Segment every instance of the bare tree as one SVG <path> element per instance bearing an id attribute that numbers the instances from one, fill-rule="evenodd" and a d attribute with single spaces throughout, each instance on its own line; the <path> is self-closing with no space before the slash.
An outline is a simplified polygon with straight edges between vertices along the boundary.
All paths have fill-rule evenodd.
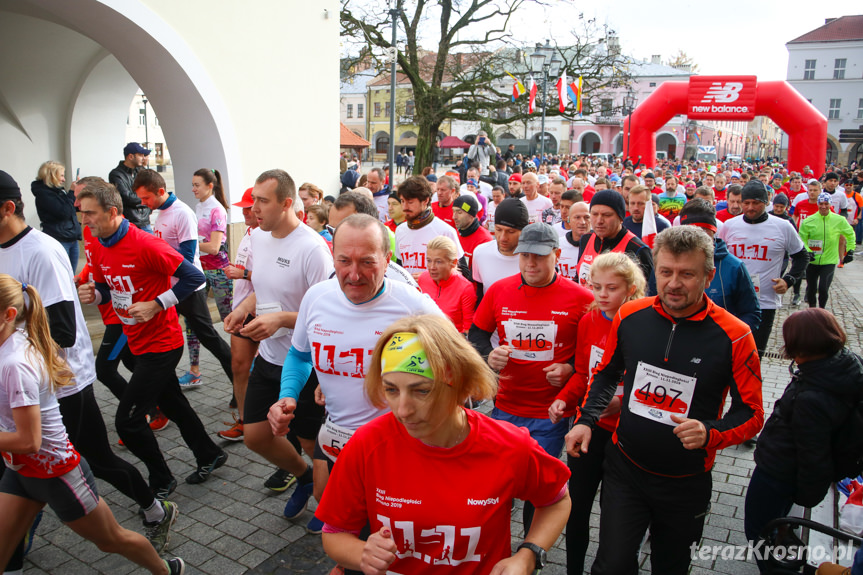
<path id="1" fill-rule="evenodd" d="M 486 121 L 496 125 L 510 124 L 527 118 L 527 94 L 512 103 L 512 81 L 506 74 L 507 70 L 525 80 L 527 71 L 525 53 L 512 38 L 510 26 L 520 9 L 548 4 L 540 0 L 414 0 L 400 12 L 399 25 L 405 40 L 397 45 L 397 68 L 411 84 L 415 106 L 414 121 L 418 128 L 416 169 L 431 165 L 436 135 L 445 120 Z M 616 50 L 607 48 L 608 30 L 603 30 L 593 21 L 580 17 L 578 29 L 573 31 L 574 43 L 560 49 L 569 78 L 581 75 L 584 81 L 584 100 L 587 104 L 600 91 L 627 82 L 625 59 Z M 391 48 L 388 11 L 378 2 L 366 3 L 362 0 L 342 0 L 341 11 L 342 34 L 344 41 L 358 43 L 365 57 L 375 58 L 377 69 L 382 69 L 387 50 Z M 557 106 L 548 102 L 546 116 L 560 115 Z M 420 45 L 421 40 L 436 47 L 435 52 L 424 50 Z M 570 106 L 565 114 L 571 116 L 575 113 Z M 439 27 L 430 23 L 439 19 Z"/>

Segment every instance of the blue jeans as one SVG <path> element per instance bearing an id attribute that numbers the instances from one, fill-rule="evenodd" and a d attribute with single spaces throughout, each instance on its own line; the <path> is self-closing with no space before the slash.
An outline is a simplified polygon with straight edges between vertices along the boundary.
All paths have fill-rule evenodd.
<path id="1" fill-rule="evenodd" d="M 530 434 L 549 455 L 556 458 L 560 457 L 564 444 L 565 436 L 570 428 L 570 418 L 564 419 L 553 425 L 548 418 L 541 419 L 522 417 L 513 415 L 494 407 L 490 415 L 494 419 L 508 422 L 518 427 L 526 428 Z"/>
<path id="2" fill-rule="evenodd" d="M 62 241 L 58 242 L 62 245 L 67 254 L 69 258 L 72 269 L 74 275 L 76 272 L 79 256 L 79 246 L 78 241 L 71 241 L 67 242 Z"/>

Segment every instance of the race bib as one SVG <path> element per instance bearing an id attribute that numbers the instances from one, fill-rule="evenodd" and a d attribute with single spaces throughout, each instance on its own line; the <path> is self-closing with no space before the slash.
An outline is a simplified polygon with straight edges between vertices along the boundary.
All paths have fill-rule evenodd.
<path id="1" fill-rule="evenodd" d="M 588 371 L 588 386 L 592 385 L 593 377 L 593 370 L 598 366 L 602 359 L 605 350 L 595 345 L 591 345 L 591 349 L 590 353 Z"/>
<path id="2" fill-rule="evenodd" d="M 327 417 L 323 425 L 321 426 L 317 440 L 320 447 L 324 453 L 331 461 L 335 462 L 339 454 L 355 431 L 335 424 Z"/>
<path id="3" fill-rule="evenodd" d="M 677 415 L 681 417 L 688 417 L 697 379 L 693 377 L 679 374 L 650 365 L 639 361 L 635 376 L 632 391 L 629 399 L 628 406 L 631 413 L 657 422 L 672 426 L 679 425 L 671 420 L 671 415 Z"/>
<path id="4" fill-rule="evenodd" d="M 283 311 L 280 304 L 276 302 L 277 303 L 256 303 L 256 316 L 271 313 L 277 313 Z M 281 326 L 270 338 L 274 339 L 282 337 L 292 334 L 293 330 Z"/>
<path id="5" fill-rule="evenodd" d="M 808 239 L 807 243 L 810 250 L 815 253 L 818 254 L 822 253 L 823 249 L 823 240 Z"/>
<path id="6" fill-rule="evenodd" d="M 590 274 L 591 264 L 582 261 L 579 271 L 578 277 L 580 285 L 592 291 L 591 275 Z"/>
<path id="7" fill-rule="evenodd" d="M 550 320 L 546 321 L 512 319 L 503 323 L 507 342 L 512 349 L 510 358 L 529 361 L 551 361 L 554 356 L 554 346 L 557 329 L 556 323 Z"/>
<path id="8" fill-rule="evenodd" d="M 759 274 L 755 274 L 751 276 L 751 278 L 756 294 L 760 294 L 760 278 Z"/>
<path id="9" fill-rule="evenodd" d="M 239 268 L 245 269 L 246 264 L 248 259 L 247 253 L 238 253 L 235 262 L 235 266 Z"/>
<path id="10" fill-rule="evenodd" d="M 127 325 L 135 325 L 138 321 L 130 315 L 128 311 L 129 307 L 132 305 L 132 293 L 110 290 L 111 296 L 112 304 L 117 316 L 121 322 Z"/>

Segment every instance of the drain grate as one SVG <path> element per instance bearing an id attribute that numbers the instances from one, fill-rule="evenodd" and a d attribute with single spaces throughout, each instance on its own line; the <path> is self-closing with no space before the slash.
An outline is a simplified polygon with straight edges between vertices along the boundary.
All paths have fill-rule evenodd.
<path id="1" fill-rule="evenodd" d="M 783 353 L 775 352 L 764 352 L 763 357 L 771 359 L 778 359 L 780 360 L 785 359 L 782 354 Z"/>

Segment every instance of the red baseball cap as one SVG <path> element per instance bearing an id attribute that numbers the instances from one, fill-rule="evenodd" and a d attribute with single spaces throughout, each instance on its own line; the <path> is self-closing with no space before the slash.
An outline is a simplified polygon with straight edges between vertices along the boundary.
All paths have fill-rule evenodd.
<path id="1" fill-rule="evenodd" d="M 517 181 L 521 183 L 522 181 L 522 175 L 519 173 L 514 173 L 509 177 L 509 181 Z"/>
<path id="2" fill-rule="evenodd" d="M 252 207 L 253 203 L 252 193 L 253 187 L 249 187 L 244 193 L 241 200 L 232 205 L 243 208 L 248 208 Z"/>

